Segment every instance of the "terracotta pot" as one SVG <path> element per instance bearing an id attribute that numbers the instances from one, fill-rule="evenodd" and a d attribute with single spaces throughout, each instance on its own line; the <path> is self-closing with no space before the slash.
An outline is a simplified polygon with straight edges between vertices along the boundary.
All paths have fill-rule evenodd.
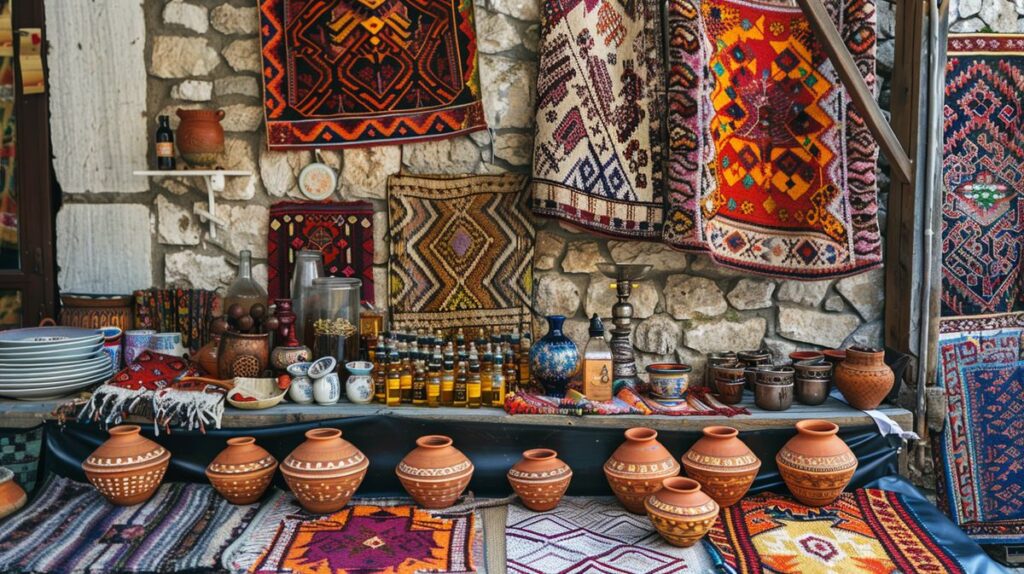
<path id="1" fill-rule="evenodd" d="M 268 487 L 278 466 L 277 460 L 266 450 L 255 444 L 255 438 L 244 436 L 227 439 L 228 447 L 219 453 L 215 459 L 206 467 L 206 475 L 215 489 L 227 500 L 233 504 L 252 504 L 261 498 Z"/>
<path id="2" fill-rule="evenodd" d="M 661 536 L 670 544 L 681 547 L 689 547 L 699 541 L 708 531 L 718 518 L 719 505 L 701 490 L 701 485 L 693 479 L 682 477 L 671 477 L 663 480 L 662 488 L 647 498 L 644 505 L 649 518 Z"/>
<path id="3" fill-rule="evenodd" d="M 710 426 L 703 429 L 703 436 L 680 459 L 687 475 L 697 481 L 701 486 L 703 491 L 723 507 L 731 506 L 741 499 L 749 489 L 755 478 L 761 465 L 760 459 L 739 439 L 737 430 L 727 426 Z"/>
<path id="4" fill-rule="evenodd" d="M 364 479 L 369 461 L 361 451 L 349 442 L 341 438 L 342 431 L 331 428 L 317 428 L 305 432 L 307 440 L 294 449 L 286 458 L 281 466 L 282 475 L 303 508 L 310 512 L 319 514 L 336 512 L 346 505 Z"/>
<path id="5" fill-rule="evenodd" d="M 59 324 L 63 326 L 78 327 L 96 329 L 109 326 L 119 327 L 123 330 L 133 329 L 132 297 L 126 295 L 122 296 L 114 295 L 109 296 L 78 294 L 60 294 L 61 309 L 59 315 Z"/>
<path id="6" fill-rule="evenodd" d="M 821 352 L 815 351 L 795 351 L 789 354 L 789 358 L 794 363 L 805 361 L 809 361 L 820 362 L 824 361 L 824 356 Z"/>
<path id="7" fill-rule="evenodd" d="M 884 362 L 884 351 L 863 347 L 852 347 L 846 351 L 846 358 L 836 366 L 833 378 L 835 384 L 850 405 L 857 409 L 868 410 L 877 408 L 892 388 L 895 381 L 894 371 Z"/>
<path id="8" fill-rule="evenodd" d="M 213 168 L 221 161 L 225 150 L 224 131 L 220 123 L 225 114 L 223 110 L 188 110 L 179 108 L 176 112 L 181 121 L 176 132 L 176 140 L 177 148 L 181 156 L 191 167 L 202 168 Z"/>
<path id="9" fill-rule="evenodd" d="M 218 353 L 221 337 L 216 334 L 207 344 L 202 347 L 192 356 L 192 360 L 197 363 L 208 375 L 216 377 L 219 376 L 218 360 Z"/>
<path id="10" fill-rule="evenodd" d="M 0 518 L 5 517 L 15 512 L 24 506 L 27 500 L 27 496 L 24 490 L 14 480 L 14 472 L 5 467 L 0 467 Z"/>
<path id="11" fill-rule="evenodd" d="M 821 351 L 824 356 L 826 361 L 834 366 L 841 362 L 845 359 L 846 355 L 846 351 L 841 349 L 828 349 Z"/>
<path id="12" fill-rule="evenodd" d="M 639 514 L 644 514 L 644 500 L 661 487 L 662 479 L 679 475 L 680 465 L 672 455 L 657 439 L 657 431 L 643 427 L 635 427 L 625 431 L 626 441 L 618 447 L 604 465 L 604 472 L 613 491 L 625 508 L 631 512 Z"/>
<path id="13" fill-rule="evenodd" d="M 557 458 L 557 451 L 541 448 L 528 450 L 523 453 L 523 458 L 510 469 L 507 476 L 511 485 L 526 507 L 535 511 L 547 511 L 556 507 L 569 486 L 573 474 L 571 468 L 564 462 Z"/>
<path id="14" fill-rule="evenodd" d="M 113 504 L 123 506 L 131 506 L 148 500 L 160 485 L 168 466 L 171 455 L 164 447 L 142 436 L 138 425 L 121 425 L 109 429 L 110 438 L 89 455 L 83 463 L 82 467 L 88 479 L 104 497 Z"/>
<path id="15" fill-rule="evenodd" d="M 804 420 L 796 423 L 797 435 L 788 441 L 775 457 L 781 475 L 792 494 L 801 502 L 809 506 L 824 506 L 834 501 L 842 492 L 851 479 L 859 463 L 849 447 L 837 436 L 839 427 L 833 423 L 822 420 Z"/>
<path id="16" fill-rule="evenodd" d="M 265 333 L 244 333 L 226 332 L 222 335 L 217 354 L 218 375 L 222 380 L 237 377 L 248 377 L 253 378 L 260 377 L 267 367 L 269 359 L 269 335 Z"/>
<path id="17" fill-rule="evenodd" d="M 405 456 L 396 468 L 396 473 L 403 486 L 417 504 L 425 508 L 435 509 L 446 508 L 454 504 L 469 482 L 474 471 L 474 465 L 462 452 L 452 446 L 453 442 L 450 437 L 439 435 L 425 435 L 416 440 L 417 447 Z"/>

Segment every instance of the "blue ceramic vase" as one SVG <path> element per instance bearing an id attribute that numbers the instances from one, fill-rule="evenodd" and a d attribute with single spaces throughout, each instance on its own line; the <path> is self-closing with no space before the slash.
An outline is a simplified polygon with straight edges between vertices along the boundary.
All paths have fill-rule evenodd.
<path id="1" fill-rule="evenodd" d="M 543 387 L 546 395 L 556 397 L 565 397 L 567 386 L 572 378 L 578 372 L 580 361 L 580 356 L 577 346 L 571 339 L 564 335 L 562 330 L 565 317 L 558 315 L 546 317 L 549 329 L 547 334 L 534 344 L 530 351 L 531 374 L 535 381 Z"/>

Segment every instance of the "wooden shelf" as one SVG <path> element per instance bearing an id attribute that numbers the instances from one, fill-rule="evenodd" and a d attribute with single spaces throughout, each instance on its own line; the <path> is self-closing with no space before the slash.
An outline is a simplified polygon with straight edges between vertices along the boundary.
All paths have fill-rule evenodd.
<path id="1" fill-rule="evenodd" d="M 381 416 L 406 417 L 427 420 L 459 420 L 508 425 L 567 425 L 579 427 L 624 428 L 641 425 L 657 429 L 686 430 L 698 430 L 708 425 L 725 424 L 744 430 L 790 427 L 799 420 L 817 418 L 829 420 L 841 426 L 872 424 L 872 419 L 865 413 L 832 398 L 818 406 L 793 405 L 789 410 L 779 412 L 762 410 L 752 405 L 752 399 L 748 398 L 742 405 L 750 410 L 751 415 L 723 416 L 686 416 L 682 417 L 625 415 L 606 416 L 510 415 L 497 408 L 468 409 L 447 407 L 433 408 L 407 406 L 387 407 L 379 404 L 359 405 L 348 403 L 326 406 L 284 403 L 267 410 L 243 410 L 227 406 L 222 422 L 224 428 L 256 427 L 350 417 Z M 49 418 L 52 411 L 65 400 L 30 402 L 0 400 L 0 418 L 3 427 L 34 427 Z M 912 429 L 912 415 L 908 410 L 884 405 L 880 410 L 907 430 Z"/>

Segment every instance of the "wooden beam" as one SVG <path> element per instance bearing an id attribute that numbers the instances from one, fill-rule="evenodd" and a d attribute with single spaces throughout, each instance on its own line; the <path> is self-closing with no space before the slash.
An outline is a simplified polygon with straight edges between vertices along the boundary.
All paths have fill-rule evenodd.
<path id="1" fill-rule="evenodd" d="M 858 69 L 841 36 L 821 0 L 797 0 L 815 35 L 822 45 L 848 92 L 854 104 L 863 116 L 868 127 L 898 176 L 905 181 L 910 181 L 913 173 L 913 165 L 904 148 L 884 116 L 871 91 Z"/>

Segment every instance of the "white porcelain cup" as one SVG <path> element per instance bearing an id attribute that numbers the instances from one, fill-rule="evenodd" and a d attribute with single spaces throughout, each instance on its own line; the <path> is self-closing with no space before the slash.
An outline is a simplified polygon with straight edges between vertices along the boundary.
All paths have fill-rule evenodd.
<path id="1" fill-rule="evenodd" d="M 336 373 L 332 372 L 314 380 L 313 385 L 313 396 L 315 401 L 321 405 L 329 405 L 336 404 L 340 398 L 340 379 Z"/>
<path id="2" fill-rule="evenodd" d="M 296 376 L 292 378 L 288 393 L 289 400 L 297 404 L 311 404 L 314 400 L 313 387 L 311 379 L 306 376 Z"/>

